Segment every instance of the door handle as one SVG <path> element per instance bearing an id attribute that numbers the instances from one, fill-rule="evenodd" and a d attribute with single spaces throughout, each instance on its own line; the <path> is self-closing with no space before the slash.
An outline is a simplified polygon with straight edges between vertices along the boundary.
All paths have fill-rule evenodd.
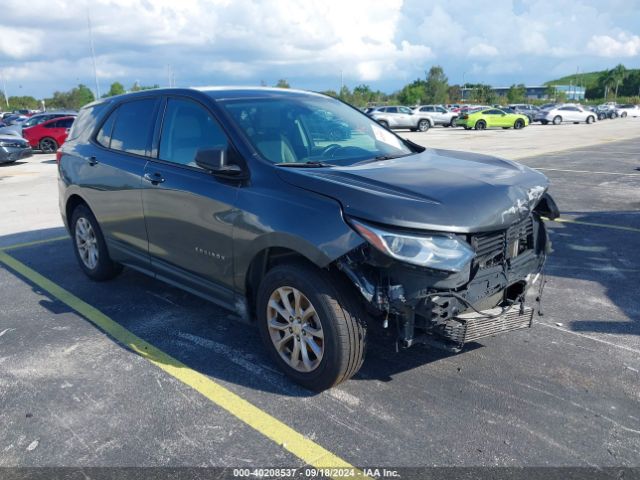
<path id="1" fill-rule="evenodd" d="M 90 166 L 94 166 L 99 163 L 96 157 L 94 156 L 92 156 L 88 158 L 87 161 Z"/>
<path id="2" fill-rule="evenodd" d="M 165 180 L 160 173 L 156 172 L 157 173 L 144 173 L 143 178 L 148 181 L 155 185 L 160 184 L 158 183 L 163 183 Z"/>

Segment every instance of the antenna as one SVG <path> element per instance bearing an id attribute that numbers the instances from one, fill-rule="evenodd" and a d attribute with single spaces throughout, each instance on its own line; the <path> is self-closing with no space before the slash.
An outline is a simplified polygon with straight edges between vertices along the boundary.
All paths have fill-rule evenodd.
<path id="1" fill-rule="evenodd" d="M 100 92 L 96 63 L 94 44 L 93 37 L 91 20 L 89 10 L 87 10 L 87 16 L 88 26 L 90 41 L 90 47 L 93 65 L 95 82 L 96 92 L 96 98 L 100 98 L 101 95 Z"/>

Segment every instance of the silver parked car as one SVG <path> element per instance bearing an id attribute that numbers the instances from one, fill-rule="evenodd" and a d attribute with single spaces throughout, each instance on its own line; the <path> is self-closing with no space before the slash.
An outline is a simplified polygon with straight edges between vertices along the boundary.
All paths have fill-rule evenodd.
<path id="1" fill-rule="evenodd" d="M 628 104 L 623 104 L 621 105 L 616 105 L 615 109 L 619 116 L 624 118 L 628 116 L 631 117 L 640 117 L 640 108 L 638 105 Z"/>
<path id="2" fill-rule="evenodd" d="M 592 123 L 596 121 L 596 114 L 577 105 L 565 104 L 550 109 L 540 110 L 536 115 L 534 120 L 539 121 L 543 124 L 553 123 L 555 125 L 565 122 L 579 123 L 580 122 Z"/>
<path id="3" fill-rule="evenodd" d="M 433 121 L 434 125 L 442 125 L 447 127 L 451 126 L 455 126 L 455 120 L 459 117 L 457 113 L 448 110 L 444 107 L 440 105 L 424 105 L 413 108 L 414 114 L 427 114 Z"/>
<path id="4" fill-rule="evenodd" d="M 414 113 L 409 107 L 403 106 L 384 106 L 377 107 L 368 115 L 380 124 L 390 129 L 409 129 L 413 131 L 419 131 L 424 132 L 434 125 L 435 123 L 431 116 L 423 112 Z"/>

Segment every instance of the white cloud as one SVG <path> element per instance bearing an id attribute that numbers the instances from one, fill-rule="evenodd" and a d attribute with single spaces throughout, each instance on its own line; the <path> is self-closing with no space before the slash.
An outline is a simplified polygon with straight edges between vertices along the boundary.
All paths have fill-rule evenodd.
<path id="1" fill-rule="evenodd" d="M 587 46 L 588 51 L 598 56 L 614 58 L 618 57 L 632 57 L 640 55 L 640 36 L 636 35 L 631 35 L 624 33 L 619 33 L 616 39 L 608 35 L 594 35 L 590 40 Z"/>
<path id="2" fill-rule="evenodd" d="M 15 59 L 21 59 L 33 54 L 39 53 L 42 49 L 42 32 L 36 30 L 12 28 L 12 27 L 0 25 L 0 59 L 3 54 Z"/>
<path id="3" fill-rule="evenodd" d="M 489 45 L 485 43 L 478 43 L 469 49 L 468 54 L 471 57 L 495 57 L 499 55 L 498 49 L 492 45 Z"/>

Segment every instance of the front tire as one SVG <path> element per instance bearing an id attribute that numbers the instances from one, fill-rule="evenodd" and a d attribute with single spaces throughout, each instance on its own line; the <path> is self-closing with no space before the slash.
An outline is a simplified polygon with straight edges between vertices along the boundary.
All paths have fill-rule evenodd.
<path id="1" fill-rule="evenodd" d="M 517 119 L 514 124 L 514 128 L 517 129 L 521 129 L 525 127 L 525 122 L 521 119 Z"/>
<path id="2" fill-rule="evenodd" d="M 558 115 L 553 118 L 553 123 L 554 125 L 558 125 L 563 122 L 561 116 Z"/>
<path id="3" fill-rule="evenodd" d="M 361 310 L 347 292 L 351 291 L 347 285 L 336 285 L 336 279 L 330 277 L 329 273 L 301 263 L 276 266 L 266 274 L 258 289 L 256 305 L 260 334 L 271 357 L 291 379 L 308 389 L 320 391 L 330 388 L 352 377 L 360 368 L 363 362 L 366 342 L 366 329 Z"/>
<path id="4" fill-rule="evenodd" d="M 71 219 L 71 230 L 74 248 L 74 252 L 82 270 L 90 278 L 97 281 L 110 280 L 119 274 L 122 270 L 122 266 L 112 261 L 109 254 L 104 238 L 98 223 L 95 217 L 87 206 L 83 205 L 79 205 L 74 209 Z"/>
<path id="5" fill-rule="evenodd" d="M 592 124 L 591 123 L 595 122 L 595 117 L 593 116 L 588 116 L 586 120 L 587 125 L 588 124 Z"/>
<path id="6" fill-rule="evenodd" d="M 628 112 L 622 112 L 620 115 L 621 118 L 626 118 L 628 114 L 626 113 Z"/>

